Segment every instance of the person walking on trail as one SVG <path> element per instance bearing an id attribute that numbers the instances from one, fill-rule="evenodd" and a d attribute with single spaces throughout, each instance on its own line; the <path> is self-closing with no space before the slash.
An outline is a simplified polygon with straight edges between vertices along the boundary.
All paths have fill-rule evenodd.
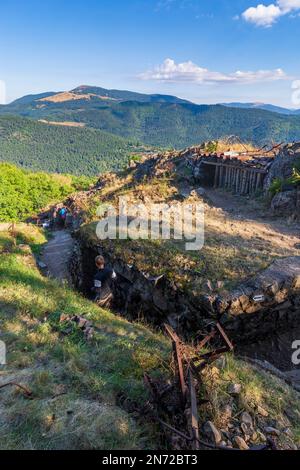
<path id="1" fill-rule="evenodd" d="M 59 218 L 59 222 L 62 227 L 65 228 L 66 224 L 67 213 L 68 213 L 67 209 L 66 207 L 62 207 L 59 211 L 58 214 Z"/>
<path id="2" fill-rule="evenodd" d="M 100 255 L 95 258 L 95 263 L 97 268 L 97 272 L 94 278 L 94 286 L 92 290 L 95 292 L 95 301 L 98 305 L 102 307 L 106 306 L 106 307 L 110 306 L 111 302 L 113 298 L 113 294 L 111 288 L 111 284 L 112 280 L 116 278 L 116 273 L 111 269 L 105 266 L 105 261 L 103 256 Z"/>

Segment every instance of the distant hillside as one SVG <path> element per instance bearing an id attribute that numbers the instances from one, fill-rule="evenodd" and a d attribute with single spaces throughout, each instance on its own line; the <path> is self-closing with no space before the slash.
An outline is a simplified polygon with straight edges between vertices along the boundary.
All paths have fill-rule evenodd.
<path id="1" fill-rule="evenodd" d="M 28 107 L 28 111 L 42 108 L 48 103 L 65 103 L 82 100 L 83 102 L 92 100 L 96 103 L 100 101 L 115 101 L 122 102 L 127 101 L 144 102 L 177 103 L 189 103 L 189 101 L 181 99 L 175 96 L 158 94 L 145 94 L 123 90 L 112 90 L 93 86 L 83 85 L 69 91 L 51 92 L 47 92 L 35 95 L 30 95 L 20 98 L 5 106 L 1 107 L 3 112 L 10 112 L 20 111 L 21 114 L 26 112 L 26 107 Z"/>
<path id="2" fill-rule="evenodd" d="M 285 116 L 257 109 L 245 109 L 229 108 L 217 105 L 216 106 L 187 104 L 148 103 L 124 102 L 119 104 L 112 104 L 108 107 L 95 109 L 91 108 L 78 112 L 69 110 L 60 115 L 60 120 L 68 116 L 70 120 L 85 122 L 87 126 L 98 128 L 129 138 L 135 138 L 146 144 L 159 146 L 180 148 L 204 141 L 221 138 L 230 135 L 238 135 L 242 140 L 259 145 L 269 144 L 273 142 L 292 141 L 300 139 L 300 117 L 294 116 Z M 57 119 L 59 114 L 55 114 Z"/>
<path id="3" fill-rule="evenodd" d="M 68 92 L 50 93 L 24 98 L 0 108 L 0 114 L 16 114 L 34 119 L 52 122 L 84 124 L 86 128 L 92 128 L 108 132 L 117 136 L 155 146 L 180 148 L 212 139 L 220 139 L 229 135 L 237 135 L 243 140 L 258 145 L 271 144 L 275 142 L 300 140 L 300 116 L 283 114 L 260 109 L 258 105 L 249 105 L 251 109 L 245 108 L 248 104 L 234 103 L 231 107 L 220 105 L 196 105 L 172 96 L 164 95 L 147 95 L 129 91 L 109 90 L 103 88 L 88 86 L 81 86 Z"/>
<path id="4" fill-rule="evenodd" d="M 234 102 L 230 103 L 222 103 L 223 106 L 238 108 L 249 109 L 261 109 L 281 114 L 290 115 L 300 115 L 300 109 L 298 110 L 286 108 L 281 107 L 270 104 L 262 103 L 258 102 L 250 103 L 245 103 Z"/>
<path id="5" fill-rule="evenodd" d="M 179 98 L 175 96 L 170 95 L 156 94 L 145 94 L 124 90 L 105 89 L 105 88 L 86 85 L 82 85 L 70 91 L 73 93 L 80 95 L 92 94 L 99 97 L 122 101 L 152 102 L 158 102 L 181 103 L 188 103 L 188 101 Z"/>
<path id="6" fill-rule="evenodd" d="M 77 175 L 94 175 L 106 171 L 118 169 L 127 163 L 129 154 L 136 149 L 136 143 L 99 130 L 85 129 L 75 127 L 50 125 L 23 118 L 11 116 L 4 117 L 0 116 L 0 161 L 5 161 L 17 164 L 22 167 L 34 170 L 41 170 L 58 173 L 69 173 Z"/>

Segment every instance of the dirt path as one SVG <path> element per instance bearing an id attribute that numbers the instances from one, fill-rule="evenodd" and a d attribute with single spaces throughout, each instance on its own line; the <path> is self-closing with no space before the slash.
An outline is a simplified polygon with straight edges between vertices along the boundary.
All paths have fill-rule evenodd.
<path id="1" fill-rule="evenodd" d="M 245 197 L 231 194 L 223 190 L 210 189 L 206 189 L 206 194 L 210 202 L 210 205 L 221 212 L 225 218 L 237 231 L 247 233 L 257 238 L 260 237 L 274 245 L 280 246 L 283 249 L 291 250 L 290 255 L 299 255 L 300 241 L 300 223 L 290 222 L 285 218 L 271 217 L 270 210 L 264 203 L 256 199 L 249 199 Z"/>
<path id="2" fill-rule="evenodd" d="M 279 218 L 271 215 L 269 204 L 266 203 L 254 198 L 248 198 L 244 196 L 236 195 L 223 190 L 207 188 L 205 191 L 213 206 L 221 209 L 231 217 L 240 220 L 245 220 L 254 221 L 260 223 L 268 224 L 273 227 L 276 231 L 281 230 L 283 234 L 289 234 L 293 236 L 300 236 L 300 223 L 292 222 L 287 223 L 287 218 Z"/>
<path id="3" fill-rule="evenodd" d="M 42 255 L 41 260 L 46 266 L 45 270 L 47 270 L 49 276 L 57 279 L 60 281 L 70 281 L 70 275 L 68 271 L 68 262 L 72 253 L 74 241 L 69 232 L 65 230 L 58 230 L 52 232 L 52 237 L 46 245 Z"/>

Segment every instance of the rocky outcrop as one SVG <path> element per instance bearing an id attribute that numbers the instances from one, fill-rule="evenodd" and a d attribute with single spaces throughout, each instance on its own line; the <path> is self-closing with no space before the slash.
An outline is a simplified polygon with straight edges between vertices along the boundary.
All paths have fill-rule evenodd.
<path id="1" fill-rule="evenodd" d="M 296 189 L 277 193 L 273 198 L 271 202 L 271 209 L 274 214 L 283 216 L 295 214 L 300 214 L 300 191 Z"/>
<path id="2" fill-rule="evenodd" d="M 293 173 L 293 168 L 296 162 L 299 162 L 300 158 L 300 143 L 293 144 L 289 144 L 283 147 L 278 154 L 270 167 L 267 177 L 265 178 L 264 185 L 265 190 L 268 191 L 270 187 L 273 180 L 277 178 L 284 179 L 282 180 L 289 178 Z"/>
<path id="3" fill-rule="evenodd" d="M 289 181 L 293 174 L 295 167 L 300 164 L 300 143 L 293 144 L 288 144 L 282 148 L 274 160 L 264 181 L 264 188 L 267 193 L 270 189 L 272 184 L 276 179 L 282 181 L 282 190 L 274 196 L 271 202 L 271 209 L 274 215 L 283 216 L 294 216 L 295 218 L 300 216 L 300 193 L 299 186 L 297 187 Z"/>
<path id="4" fill-rule="evenodd" d="M 223 324 L 237 338 L 244 338 L 258 337 L 270 332 L 275 331 L 279 328 L 283 330 L 293 325 L 294 322 L 299 322 L 300 316 L 300 256 L 295 256 L 276 260 L 270 266 L 256 277 L 241 285 L 225 297 L 218 297 L 214 299 L 213 305 Z"/>

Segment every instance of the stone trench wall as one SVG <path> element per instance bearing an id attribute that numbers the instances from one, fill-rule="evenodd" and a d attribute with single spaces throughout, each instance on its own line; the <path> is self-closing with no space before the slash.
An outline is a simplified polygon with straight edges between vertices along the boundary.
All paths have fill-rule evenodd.
<path id="1" fill-rule="evenodd" d="M 164 276 L 152 277 L 140 272 L 136 267 L 127 265 L 125 261 L 114 257 L 100 246 L 91 246 L 85 241 L 78 238 L 74 250 L 70 266 L 74 286 L 86 295 L 92 297 L 91 289 L 95 272 L 94 257 L 101 253 L 117 274 L 117 280 L 113 282 L 114 298 L 114 304 L 113 308 L 131 320 L 143 319 L 155 325 L 161 325 L 167 321 L 180 333 L 186 337 L 193 335 L 198 331 L 205 332 L 209 323 L 213 320 L 219 320 L 236 343 L 262 338 L 269 334 L 280 331 L 285 331 L 299 323 L 300 317 L 300 257 L 292 257 L 276 260 L 271 266 L 254 278 L 242 284 L 224 297 L 206 295 L 200 296 L 196 299 L 189 299 L 187 295 L 177 289 Z"/>
<path id="2" fill-rule="evenodd" d="M 212 300 L 213 307 L 216 310 L 221 322 L 232 336 L 238 339 L 253 338 L 263 338 L 268 334 L 275 332 L 282 332 L 287 330 L 300 323 L 300 256 L 295 256 L 276 260 L 269 267 L 254 278 L 240 285 L 233 291 L 223 298 L 217 297 Z"/>
<path id="3" fill-rule="evenodd" d="M 114 269 L 117 275 L 117 279 L 111 283 L 114 293 L 114 303 L 113 308 L 128 318 L 133 319 L 144 319 L 156 325 L 160 325 L 164 322 L 169 322 L 174 328 L 183 330 L 191 330 L 193 326 L 191 320 L 201 312 L 198 323 L 205 317 L 205 310 L 200 306 L 192 303 L 183 292 L 178 291 L 164 276 L 152 277 L 140 271 L 134 266 L 130 266 L 122 259 L 113 257 L 111 253 L 99 246 L 90 245 L 84 240 L 77 239 L 74 249 L 70 264 L 70 270 L 74 286 L 85 295 L 92 298 L 91 288 L 93 284 L 93 280 L 96 270 L 94 261 L 95 257 L 99 254 L 103 255 L 108 265 Z"/>
<path id="4" fill-rule="evenodd" d="M 274 179 L 278 179 L 285 180 L 281 191 L 274 196 L 271 202 L 271 209 L 274 215 L 285 216 L 292 216 L 295 218 L 299 219 L 300 215 L 300 190 L 299 185 L 292 185 L 287 183 L 286 180 L 292 176 L 293 172 L 293 168 L 299 166 L 300 160 L 300 143 L 293 144 L 289 144 L 283 147 L 275 159 L 269 171 L 264 183 L 264 188 L 267 193 Z"/>

